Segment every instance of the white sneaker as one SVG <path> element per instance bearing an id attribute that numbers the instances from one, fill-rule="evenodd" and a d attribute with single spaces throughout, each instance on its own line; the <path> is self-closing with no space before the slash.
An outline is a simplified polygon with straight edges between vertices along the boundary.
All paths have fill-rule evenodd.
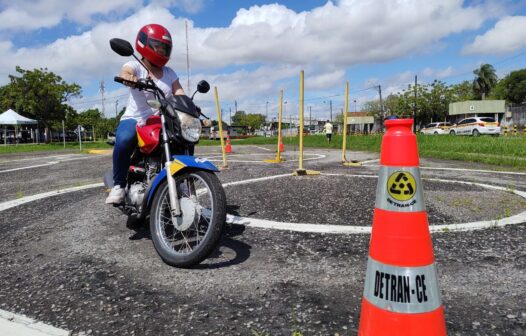
<path id="1" fill-rule="evenodd" d="M 111 190 L 108 196 L 105 201 L 106 204 L 118 204 L 123 203 L 125 196 L 125 189 L 124 189 L 119 185 L 115 185 Z"/>

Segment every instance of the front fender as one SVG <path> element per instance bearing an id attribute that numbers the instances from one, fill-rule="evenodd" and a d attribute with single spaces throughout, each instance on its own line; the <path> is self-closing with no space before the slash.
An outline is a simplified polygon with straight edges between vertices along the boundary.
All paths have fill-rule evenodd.
<path id="1" fill-rule="evenodd" d="M 188 168 L 192 168 L 209 171 L 216 172 L 220 171 L 214 164 L 206 159 L 185 155 L 176 155 L 172 157 L 172 161 L 170 165 L 170 172 L 172 177 L 183 169 Z M 153 196 L 155 193 L 158 187 L 165 178 L 166 180 L 166 170 L 162 169 L 153 182 L 148 195 L 147 207 L 149 208 L 153 200 Z"/>

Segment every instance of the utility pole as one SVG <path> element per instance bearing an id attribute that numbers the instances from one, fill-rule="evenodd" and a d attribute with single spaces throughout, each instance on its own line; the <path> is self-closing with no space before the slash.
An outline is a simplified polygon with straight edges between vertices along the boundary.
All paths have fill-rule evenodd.
<path id="1" fill-rule="evenodd" d="M 310 104 L 309 107 L 309 132 L 312 125 L 312 114 L 311 116 L 312 111 L 310 110 L 312 110 L 312 106 Z"/>
<path id="2" fill-rule="evenodd" d="M 380 114 L 381 114 L 383 119 L 385 119 L 386 115 L 385 117 L 385 112 L 383 106 L 382 93 L 381 89 L 381 85 L 378 85 L 379 94 L 380 106 Z"/>
<path id="3" fill-rule="evenodd" d="M 333 120 L 332 115 L 332 100 L 329 101 L 330 105 L 330 118 L 331 124 Z"/>
<path id="4" fill-rule="evenodd" d="M 415 102 L 414 100 L 413 118 L 413 132 L 415 132 L 416 125 L 415 124 L 415 120 L 417 105 L 417 77 L 415 74 L 415 79 L 414 94 Z"/>
<path id="5" fill-rule="evenodd" d="M 237 106 L 237 100 L 235 100 L 235 113 L 237 114 L 238 111 Z"/>
<path id="6" fill-rule="evenodd" d="M 119 101 L 117 99 L 115 102 L 115 129 L 117 128 L 118 122 L 118 105 Z"/>
<path id="7" fill-rule="evenodd" d="M 185 25 L 186 43 L 186 52 L 187 78 L 187 87 L 188 91 L 186 92 L 190 93 L 190 74 L 189 55 L 189 48 L 188 31 L 187 20 L 185 20 Z"/>
<path id="8" fill-rule="evenodd" d="M 102 115 L 105 116 L 105 112 L 104 95 L 105 89 L 104 85 L 104 81 L 102 80 L 100 84 L 100 89 L 102 101 Z"/>
<path id="9" fill-rule="evenodd" d="M 62 120 L 62 124 L 63 136 L 63 143 L 65 149 L 66 147 L 65 132 L 65 124 L 64 120 Z"/>
<path id="10" fill-rule="evenodd" d="M 268 106 L 269 102 L 267 100 L 266 102 L 266 108 L 265 123 L 267 121 L 268 117 Z"/>
<path id="11" fill-rule="evenodd" d="M 230 125 L 232 125 L 232 115 L 231 114 L 232 110 L 230 105 L 229 110 L 229 115 Z"/>

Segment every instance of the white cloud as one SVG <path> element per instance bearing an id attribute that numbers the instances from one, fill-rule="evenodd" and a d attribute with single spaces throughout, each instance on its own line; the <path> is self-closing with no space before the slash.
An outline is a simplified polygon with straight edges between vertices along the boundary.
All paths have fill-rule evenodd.
<path id="1" fill-rule="evenodd" d="M 66 20 L 85 25 L 93 24 L 93 18 L 98 15 L 106 16 L 106 19 L 111 20 L 119 19 L 130 10 L 137 10 L 143 7 L 143 0 L 77 0 L 73 1 L 69 0 L 0 0 L 0 30 L 32 31 L 41 28 L 51 28 Z M 179 8 L 188 13 L 196 13 L 204 7 L 203 0 L 151 0 L 146 2 L 154 6 L 168 8 Z"/>
<path id="2" fill-rule="evenodd" d="M 181 9 L 189 13 L 196 13 L 202 10 L 204 6 L 204 0 L 151 0 L 152 4 L 167 8 L 172 7 L 176 7 Z"/>
<path id="3" fill-rule="evenodd" d="M 422 74 L 427 77 L 432 77 L 440 79 L 441 78 L 445 78 L 451 76 L 454 72 L 454 70 L 452 66 L 448 66 L 447 68 L 443 69 L 433 69 L 428 67 L 423 70 Z"/>
<path id="4" fill-rule="evenodd" d="M 172 15 L 166 10 L 161 8 L 146 8 L 118 23 L 100 23 L 90 31 L 58 40 L 42 47 L 14 49 L 12 45 L 7 45 L 10 49 L 0 48 L 0 76 L 13 72 L 16 65 L 26 68 L 35 68 L 46 67 L 51 71 L 55 72 L 70 80 L 79 81 L 89 78 L 99 77 L 117 73 L 122 65 L 127 60 L 110 51 L 109 42 L 110 38 L 115 37 L 124 38 L 134 43 L 137 32 L 146 22 L 158 22 L 167 26 L 184 25 L 184 23 L 174 20 Z"/>
<path id="5" fill-rule="evenodd" d="M 219 68 L 235 64 L 266 63 L 282 63 L 303 66 L 314 63 L 329 66 L 346 67 L 361 63 L 371 63 L 388 61 L 419 51 L 451 34 L 478 27 L 488 16 L 483 6 L 462 8 L 462 2 L 457 0 L 433 0 L 422 2 L 417 0 L 387 1 L 380 5 L 375 1 L 360 1 L 342 0 L 336 5 L 331 2 L 307 12 L 297 13 L 279 4 L 259 6 L 239 10 L 228 28 L 197 28 L 189 21 L 189 46 L 192 68 Z M 177 69 L 185 69 L 185 31 L 183 19 L 177 19 L 166 9 L 156 6 L 146 6 L 120 22 L 98 23 L 91 31 L 57 41 L 45 47 L 23 50 L 13 50 L 11 55 L 3 55 L 34 64 L 36 60 L 54 64 L 56 69 L 68 69 L 73 72 L 88 68 L 93 70 L 109 60 L 102 58 L 110 55 L 106 44 L 108 39 L 120 33 L 132 41 L 138 28 L 148 22 L 158 22 L 167 26 L 174 36 L 175 43 L 172 64 Z M 50 6 L 42 17 L 54 12 L 63 13 L 71 11 L 70 15 L 80 20 L 89 18 L 93 13 L 106 13 L 115 8 L 134 8 L 139 0 L 126 0 L 112 1 L 110 6 L 104 1 L 80 0 L 58 11 L 59 6 L 71 3 L 57 0 L 46 0 Z M 71 57 L 63 57 L 52 50 L 60 45 Z M 27 0 L 19 2 L 11 8 L 28 7 Z M 173 1 L 161 1 L 158 3 L 173 3 Z M 47 58 L 56 55 L 56 60 Z M 70 58 L 75 58 L 77 62 L 71 62 Z M 35 61 L 34 54 L 40 55 Z"/>
<path id="6" fill-rule="evenodd" d="M 478 28 L 498 11 L 489 11 L 486 4 L 464 7 L 462 0 L 360 0 L 342 0 L 299 13 L 278 4 L 262 5 L 239 10 L 229 26 L 220 28 L 195 27 L 192 21 L 188 20 L 190 61 L 193 80 L 207 78 L 211 84 L 220 86 L 220 94 L 224 100 L 245 99 L 257 95 L 269 97 L 276 94 L 280 88 L 289 88 L 296 96 L 299 71 L 304 68 L 306 75 L 306 89 L 315 90 L 332 89 L 344 85 L 346 68 L 359 64 L 385 62 L 417 53 L 425 52 L 449 35 Z M 63 0 L 22 0 L 14 1 L 0 0 L 0 30 L 21 29 L 32 30 L 41 27 L 52 27 L 65 19 L 84 24 L 89 23 L 93 26 L 81 34 L 62 38 L 44 46 L 17 48 L 8 39 L 0 40 L 0 80 L 6 80 L 17 64 L 26 69 L 45 67 L 76 83 L 110 81 L 126 60 L 111 51 L 108 42 L 111 37 L 125 38 L 133 43 L 138 29 L 150 21 L 165 25 L 172 33 L 174 48 L 170 64 L 180 76 L 184 87 L 186 82 L 185 18 L 176 18 L 165 6 L 176 6 L 189 12 L 201 10 L 205 2 L 185 0 L 151 0 L 145 8 L 142 0 L 120 0 L 110 1 L 78 0 L 74 2 Z M 111 13 L 133 13 L 125 18 L 114 17 Z M 407 79 L 415 75 L 407 73 Z M 95 16 L 99 22 L 92 22 Z"/>
<path id="7" fill-rule="evenodd" d="M 82 24 L 87 24 L 91 23 L 92 17 L 96 15 L 122 14 L 131 9 L 138 9 L 142 4 L 142 0 L 78 0 L 74 1 L 64 0 L 23 0 L 11 1 L 2 0 L 0 3 L 0 30 L 31 31 L 40 28 L 50 28 L 56 26 L 65 19 Z"/>
<path id="8" fill-rule="evenodd" d="M 508 54 L 526 47 L 526 16 L 509 16 L 503 18 L 496 23 L 494 27 L 483 34 L 476 37 L 474 42 L 464 47 L 462 53 L 467 55 L 474 54 Z"/>
<path id="9" fill-rule="evenodd" d="M 436 0 L 423 2 L 415 0 L 399 1 L 360 1 L 342 0 L 336 5 L 331 2 L 307 12 L 297 13 L 279 4 L 256 6 L 239 11 L 229 27 L 222 29 L 193 29 L 192 34 L 191 50 L 202 49 L 194 61 L 200 65 L 223 66 L 228 63 L 273 62 L 284 62 L 299 65 L 314 61 L 324 64 L 349 66 L 354 64 L 382 62 L 406 55 L 411 52 L 420 52 L 430 45 L 451 34 L 477 28 L 494 13 L 487 13 L 483 5 L 476 7 L 463 7 L 463 2 L 456 0 Z"/>

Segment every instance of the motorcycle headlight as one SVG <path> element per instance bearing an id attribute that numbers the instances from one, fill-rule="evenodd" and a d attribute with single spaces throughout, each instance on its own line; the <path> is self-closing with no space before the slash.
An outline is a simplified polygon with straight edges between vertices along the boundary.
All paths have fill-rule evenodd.
<path id="1" fill-rule="evenodd" d="M 177 114 L 180 122 L 181 128 L 181 133 L 184 139 L 190 142 L 197 142 L 199 139 L 201 131 L 201 123 L 199 119 L 178 111 Z"/>

